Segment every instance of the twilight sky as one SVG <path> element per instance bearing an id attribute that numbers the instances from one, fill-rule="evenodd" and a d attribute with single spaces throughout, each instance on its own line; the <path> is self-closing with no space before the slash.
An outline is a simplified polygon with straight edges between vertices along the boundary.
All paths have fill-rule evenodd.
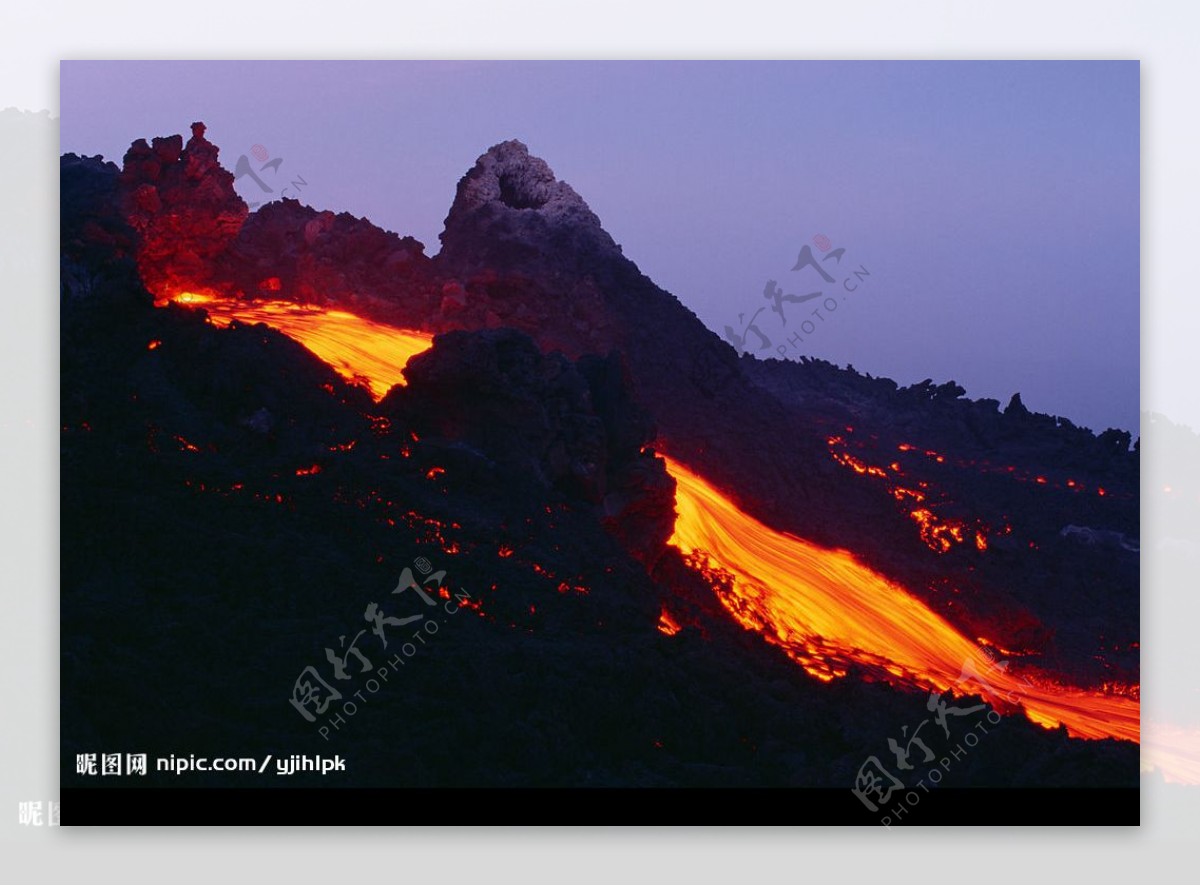
<path id="1" fill-rule="evenodd" d="M 283 161 L 258 174 L 277 192 L 302 179 L 286 193 L 318 208 L 352 212 L 392 231 L 416 236 L 433 255 L 458 180 L 488 146 L 511 137 L 522 140 L 583 196 L 630 259 L 719 333 L 759 310 L 758 326 L 778 347 L 808 319 L 803 352 L 901 382 L 957 380 L 970 396 L 1006 399 L 1019 390 L 1027 406 L 1091 427 L 1137 429 L 1139 397 L 1139 65 L 1133 62 L 63 62 L 61 70 L 61 150 L 102 155 L 118 163 L 132 139 L 187 132 L 190 122 L 203 119 L 229 170 L 242 154 Z M 823 264 L 838 281 L 862 265 L 871 273 L 833 314 L 810 315 L 817 303 L 785 304 L 786 329 L 762 294 L 770 278 L 788 295 L 834 290 L 811 269 L 792 272 L 801 248 L 819 234 L 846 253 Z M 249 202 L 271 198 L 246 176 L 236 186 Z"/>

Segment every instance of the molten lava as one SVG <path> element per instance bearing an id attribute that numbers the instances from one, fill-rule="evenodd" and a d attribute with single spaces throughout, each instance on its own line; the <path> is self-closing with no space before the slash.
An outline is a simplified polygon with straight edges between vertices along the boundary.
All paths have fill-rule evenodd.
<path id="1" fill-rule="evenodd" d="M 843 675 L 852 664 L 885 676 L 891 682 L 942 692 L 953 689 L 963 676 L 966 663 L 983 661 L 981 649 L 916 598 L 863 565 L 847 552 L 823 549 L 790 534 L 773 530 L 741 511 L 730 499 L 676 460 L 667 457 L 668 469 L 677 482 L 677 522 L 670 543 L 686 554 L 699 556 L 710 570 L 731 574 L 733 583 L 718 591 L 723 603 L 743 626 L 761 633 L 812 674 L 826 680 Z M 1062 686 L 1042 675 L 1027 673 L 1024 679 L 1007 671 L 986 670 L 987 688 L 972 680 L 959 693 L 979 694 L 1002 708 L 1018 703 L 1032 720 L 1050 728 L 1062 724 L 1075 737 L 1139 740 L 1139 703 L 1136 698 Z"/>
<path id="2" fill-rule="evenodd" d="M 862 564 L 846 551 L 824 549 L 787 533 L 771 529 L 739 509 L 729 498 L 677 461 L 667 457 L 668 469 L 677 482 L 677 518 L 671 543 L 713 572 L 732 576 L 731 582 L 718 584 L 719 597 L 737 621 L 777 645 L 809 672 L 827 681 L 846 675 L 851 667 L 893 683 L 945 692 L 964 682 L 964 667 L 984 659 L 981 649 L 917 599 Z M 431 347 L 431 335 L 394 328 L 345 312 L 278 301 L 240 302 L 187 293 L 173 301 L 205 307 L 214 322 L 266 323 L 298 341 L 349 379 L 365 382 L 377 400 L 394 384 L 403 383 L 401 371 L 411 357 Z M 982 695 L 1006 710 L 1018 704 L 1032 720 L 1050 728 L 1062 724 L 1076 737 L 1139 740 L 1139 701 L 1132 695 L 1091 691 L 1060 685 L 1046 675 L 986 669 L 986 686 L 966 684 L 965 693 Z M 1183 755 L 1182 742 L 1166 741 L 1166 767 L 1195 776 L 1172 755 Z M 664 610 L 658 628 L 668 635 L 677 632 L 679 624 Z M 845 464 L 864 473 L 887 473 L 846 459 Z M 924 495 L 912 490 L 908 495 L 919 503 Z M 439 537 L 447 550 L 458 545 Z M 987 543 L 976 534 L 975 542 L 982 549 Z"/>
<path id="3" fill-rule="evenodd" d="M 665 607 L 661 611 L 660 618 L 657 625 L 657 629 L 662 633 L 668 636 L 673 636 L 678 633 L 682 629 L 680 624 L 676 621 Z"/>
<path id="4" fill-rule="evenodd" d="M 214 322 L 227 326 L 235 320 L 249 324 L 264 323 L 293 338 L 352 382 L 366 384 L 375 399 L 381 399 L 394 384 L 404 384 L 402 370 L 412 357 L 428 349 L 432 343 L 432 335 L 412 330 L 403 330 L 377 323 L 344 311 L 301 305 L 279 300 L 244 302 L 191 293 L 184 293 L 174 299 L 175 303 L 203 307 Z"/>

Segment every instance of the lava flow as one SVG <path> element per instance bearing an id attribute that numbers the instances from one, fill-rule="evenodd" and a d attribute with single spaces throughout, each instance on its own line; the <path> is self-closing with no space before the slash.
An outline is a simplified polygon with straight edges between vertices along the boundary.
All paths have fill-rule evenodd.
<path id="1" fill-rule="evenodd" d="M 670 543 L 686 554 L 697 555 L 709 569 L 730 574 L 733 582 L 720 593 L 724 605 L 743 626 L 760 632 L 811 673 L 825 680 L 844 675 L 851 664 L 888 675 L 888 681 L 941 692 L 953 689 L 964 677 L 964 664 L 983 661 L 982 650 L 912 595 L 856 561 L 848 552 L 823 549 L 790 534 L 773 530 L 741 511 L 731 500 L 676 460 L 667 457 L 668 469 L 677 482 L 677 522 Z M 974 680 L 964 694 L 980 694 L 1004 708 L 1018 703 L 1034 721 L 1050 728 L 1063 724 L 1073 737 L 1139 740 L 1139 704 L 1138 699 L 1057 685 L 1044 675 L 1028 674 L 1024 679 L 1006 670 L 988 669 L 984 678 L 991 692 Z"/>
<path id="2" fill-rule="evenodd" d="M 247 324 L 264 323 L 295 339 L 350 381 L 365 384 L 376 400 L 382 398 L 394 384 L 404 384 L 402 370 L 410 358 L 428 349 L 432 343 L 432 336 L 426 333 L 383 325 L 344 311 L 297 304 L 281 300 L 245 302 L 192 293 L 184 293 L 171 300 L 179 304 L 204 308 L 215 323 L 227 326 L 235 320 Z"/>
<path id="3" fill-rule="evenodd" d="M 724 605 L 742 625 L 761 633 L 811 673 L 827 681 L 846 674 L 852 665 L 895 684 L 946 692 L 963 682 L 965 663 L 983 661 L 981 649 L 917 599 L 854 559 L 848 552 L 823 549 L 790 534 L 773 530 L 742 511 L 726 496 L 677 461 L 667 457 L 668 470 L 677 482 L 677 518 L 671 544 L 700 560 L 709 570 L 727 573 L 733 581 L 718 591 Z M 376 323 L 348 312 L 275 301 L 244 303 L 185 292 L 173 301 L 203 307 L 214 321 L 264 323 L 294 338 L 349 379 L 366 382 L 376 400 L 402 379 L 401 371 L 410 358 L 432 346 L 430 335 Z M 1020 705 L 1032 720 L 1050 728 L 1063 724 L 1073 737 L 1139 740 L 1139 703 L 1137 698 L 1061 686 L 1045 675 L 1029 673 L 1021 677 L 1004 670 L 988 669 L 985 686 L 968 686 L 966 694 L 981 694 L 1002 709 Z M 664 633 L 675 633 L 679 627 L 665 618 Z"/>

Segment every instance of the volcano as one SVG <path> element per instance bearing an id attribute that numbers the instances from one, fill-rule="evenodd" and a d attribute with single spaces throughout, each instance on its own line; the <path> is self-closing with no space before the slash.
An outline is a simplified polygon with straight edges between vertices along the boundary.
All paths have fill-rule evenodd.
<path id="1" fill-rule="evenodd" d="M 736 351 L 626 257 L 582 198 L 518 140 L 490 147 L 459 182 L 437 253 L 361 219 L 280 199 L 249 213 L 200 122 L 190 135 L 134 141 L 120 168 L 97 157 L 62 156 L 63 785 L 92 787 L 74 761 L 97 748 L 137 748 L 149 757 L 337 752 L 352 761 L 337 787 L 410 789 L 655 788 L 835 790 L 870 824 L 931 771 L 948 790 L 1136 787 L 1139 767 L 1138 445 L 1127 431 L 1095 432 L 1012 401 L 973 400 L 953 381 L 904 386 L 815 359 L 764 360 Z M 233 788 L 278 784 L 271 774 L 207 772 L 188 784 Z M 180 777 L 148 767 L 146 787 L 179 788 Z M 330 777 L 298 771 L 288 785 L 328 785 Z"/>

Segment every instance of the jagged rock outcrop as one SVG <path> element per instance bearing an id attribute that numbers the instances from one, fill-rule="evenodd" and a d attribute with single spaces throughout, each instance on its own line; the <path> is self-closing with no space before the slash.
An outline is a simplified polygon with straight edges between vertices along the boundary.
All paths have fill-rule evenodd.
<path id="1" fill-rule="evenodd" d="M 596 255 L 619 254 L 620 250 L 583 199 L 565 182 L 558 180 L 546 161 L 531 155 L 522 141 L 510 140 L 491 147 L 459 182 L 455 199 L 445 222 L 439 263 L 446 271 L 487 267 L 501 272 L 517 268 L 528 269 L 543 259 L 548 267 L 560 268 L 565 261 L 576 260 L 581 268 Z"/>
<path id="2" fill-rule="evenodd" d="M 219 149 L 205 138 L 205 124 L 192 123 L 192 136 L 184 146 L 182 136 L 155 137 L 150 145 L 143 139 L 136 140 L 125 154 L 119 181 L 120 201 L 127 221 L 141 237 L 138 264 L 146 287 L 160 299 L 189 289 L 204 290 L 212 286 L 214 262 L 236 236 L 248 214 L 248 207 L 233 189 L 234 176 L 218 163 Z"/>
<path id="3" fill-rule="evenodd" d="M 214 264 L 212 275 L 217 287 L 235 297 L 285 298 L 299 303 L 334 304 L 422 329 L 440 306 L 440 283 L 433 282 L 431 265 L 420 242 L 411 237 L 401 237 L 345 212 L 319 211 L 287 198 L 269 203 L 252 213 L 228 248 Z"/>
<path id="4" fill-rule="evenodd" d="M 425 443 L 435 440 L 479 454 L 494 470 L 536 478 L 547 488 L 594 505 L 605 523 L 640 557 L 649 562 L 660 557 L 674 524 L 674 484 L 661 461 L 642 448 L 653 439 L 653 425 L 645 411 L 634 402 L 618 355 L 584 357 L 576 365 L 560 354 L 543 354 L 529 337 L 509 328 L 474 332 L 452 332 L 436 337 L 434 348 L 412 359 L 405 371 L 408 386 L 394 388 L 380 404 L 381 413 L 414 429 Z"/>
<path id="5" fill-rule="evenodd" d="M 118 168 L 99 157 L 82 157 L 69 153 L 60 158 L 61 203 L 60 208 L 60 287 L 63 300 L 94 300 L 106 306 L 126 300 L 148 300 L 136 265 L 139 237 L 126 221 L 117 204 Z"/>

